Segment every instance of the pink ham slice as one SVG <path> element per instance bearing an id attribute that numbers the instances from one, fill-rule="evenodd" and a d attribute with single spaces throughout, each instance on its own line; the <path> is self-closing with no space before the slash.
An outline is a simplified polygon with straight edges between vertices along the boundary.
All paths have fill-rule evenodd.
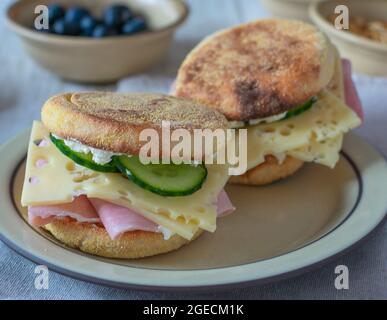
<path id="1" fill-rule="evenodd" d="M 75 219 L 80 222 L 87 222 L 91 223 L 102 222 L 111 239 L 115 239 L 120 235 L 126 232 L 131 231 L 138 230 L 154 232 L 159 232 L 159 226 L 134 211 L 124 207 L 116 205 L 101 199 L 89 199 L 85 196 L 79 196 L 71 203 L 59 205 L 45 206 L 30 206 L 28 212 L 28 218 L 31 225 L 40 226 L 50 223 L 57 217 L 70 217 Z M 229 214 L 235 210 L 224 189 L 219 195 L 217 203 L 217 214 L 219 217 Z"/>
<path id="2" fill-rule="evenodd" d="M 346 59 L 342 59 L 343 70 L 344 76 L 344 82 L 345 94 L 346 104 L 354 111 L 355 111 L 362 121 L 364 121 L 364 113 L 363 111 L 361 102 L 355 85 L 352 79 L 352 72 L 351 63 L 350 61 Z"/>
<path id="3" fill-rule="evenodd" d="M 111 238 L 115 239 L 120 235 L 126 232 L 138 230 L 153 232 L 159 232 L 159 226 L 151 221 L 150 221 L 134 211 L 125 207 L 119 206 L 100 199 L 89 199 L 98 213 L 105 228 Z M 229 214 L 235 210 L 225 191 L 223 190 L 218 196 L 217 205 L 217 216 L 220 217 Z"/>
<path id="4" fill-rule="evenodd" d="M 84 222 L 95 223 L 100 222 L 100 218 L 89 201 L 86 196 L 82 195 L 74 199 L 74 201 L 70 203 L 54 205 L 44 206 L 30 206 L 28 209 L 28 219 L 31 224 L 35 226 L 41 226 L 50 223 L 54 219 L 58 217 L 70 217 L 80 222 Z"/>
<path id="5" fill-rule="evenodd" d="M 222 190 L 218 197 L 217 202 L 217 215 L 218 217 L 222 217 L 231 214 L 234 210 L 235 212 L 235 208 L 232 204 L 227 194 L 224 190 Z"/>
<path id="6" fill-rule="evenodd" d="M 90 201 L 94 207 L 98 214 L 104 226 L 110 237 L 114 240 L 120 235 L 126 232 L 138 230 L 153 232 L 158 232 L 158 225 L 149 220 L 145 218 L 139 214 L 125 207 L 119 206 L 100 199 L 90 199 Z"/>

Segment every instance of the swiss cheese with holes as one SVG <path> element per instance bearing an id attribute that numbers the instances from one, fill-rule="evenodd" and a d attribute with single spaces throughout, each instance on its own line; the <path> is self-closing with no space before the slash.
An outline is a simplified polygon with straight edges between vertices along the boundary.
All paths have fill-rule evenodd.
<path id="1" fill-rule="evenodd" d="M 47 205 L 71 202 L 75 196 L 84 194 L 91 198 L 99 198 L 131 209 L 141 214 L 148 219 L 190 240 L 199 228 L 212 232 L 216 230 L 216 205 L 217 197 L 228 180 L 228 167 L 224 165 L 207 165 L 208 175 L 203 187 L 192 195 L 181 197 L 164 197 L 150 192 L 141 188 L 118 173 L 100 173 L 78 165 L 59 151 L 50 140 L 48 131 L 41 122 L 34 121 L 28 151 L 25 180 L 22 195 L 22 206 L 28 206 Z M 43 166 L 36 166 L 37 160 L 44 160 L 48 163 Z M 47 143 L 38 145 L 43 138 Z"/>
<path id="2" fill-rule="evenodd" d="M 342 146 L 343 134 L 360 125 L 361 121 L 355 112 L 351 109 L 339 98 L 328 90 L 324 90 L 318 96 L 317 102 L 307 111 L 295 117 L 284 120 L 271 123 L 252 126 L 247 126 L 247 170 L 251 169 L 264 162 L 266 155 L 273 155 L 279 158 L 289 155 L 304 161 L 314 162 L 326 165 L 332 168 L 334 167 L 339 158 L 339 152 Z"/>

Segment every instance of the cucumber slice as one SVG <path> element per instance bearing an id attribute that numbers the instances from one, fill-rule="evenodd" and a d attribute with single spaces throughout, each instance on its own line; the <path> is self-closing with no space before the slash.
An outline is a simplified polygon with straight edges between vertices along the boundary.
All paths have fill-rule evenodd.
<path id="1" fill-rule="evenodd" d="M 261 122 L 257 124 L 260 124 L 275 123 L 279 121 L 287 120 L 288 119 L 296 116 L 310 109 L 315 102 L 317 101 L 317 97 L 313 97 L 310 99 L 305 103 L 301 105 L 294 108 L 286 113 L 284 117 L 275 121 L 271 122 Z M 238 125 L 234 127 L 237 128 L 242 128 L 246 126 L 255 125 L 253 124 L 249 124 L 252 122 L 248 121 L 241 121 L 241 125 L 237 120 Z"/>
<path id="2" fill-rule="evenodd" d="M 203 165 L 198 165 L 182 164 L 178 165 L 174 164 L 149 164 L 145 165 L 141 163 L 138 156 L 126 157 L 128 156 L 114 156 L 113 160 L 122 173 L 129 179 L 141 187 L 159 195 L 172 197 L 189 195 L 195 192 L 201 188 L 207 176 L 207 168 Z"/>
<path id="3" fill-rule="evenodd" d="M 113 161 L 103 165 L 95 163 L 92 159 L 93 157 L 91 153 L 86 154 L 73 151 L 72 149 L 65 145 L 64 141 L 60 139 L 55 138 L 54 136 L 50 134 L 50 139 L 59 150 L 65 155 L 71 159 L 78 164 L 85 167 L 95 171 L 104 172 L 111 172 L 116 173 L 120 172 L 116 166 L 114 165 Z"/>
<path id="4" fill-rule="evenodd" d="M 315 102 L 317 101 L 317 97 L 312 97 L 312 98 L 307 101 L 307 102 L 300 106 L 298 106 L 291 110 L 287 112 L 286 116 L 280 121 L 285 120 L 294 117 L 310 109 Z"/>

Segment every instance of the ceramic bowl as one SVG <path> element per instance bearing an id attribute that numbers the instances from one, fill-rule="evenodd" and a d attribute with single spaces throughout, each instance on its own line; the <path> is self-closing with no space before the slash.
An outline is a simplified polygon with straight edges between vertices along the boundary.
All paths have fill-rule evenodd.
<path id="1" fill-rule="evenodd" d="M 309 21 L 308 9 L 308 5 L 312 2 L 317 0 L 261 0 L 261 2 L 266 9 L 272 14 L 277 17 L 292 19 L 296 19 L 305 21 Z"/>
<path id="2" fill-rule="evenodd" d="M 13 31 L 21 37 L 24 47 L 32 58 L 42 66 L 63 78 L 77 82 L 100 83 L 113 82 L 128 75 L 140 72 L 150 67 L 159 61 L 166 53 L 171 45 L 175 31 L 186 19 L 188 15 L 188 7 L 181 0 L 128 0 L 124 1 L 110 0 L 21 0 L 11 5 L 7 11 L 7 24 Z M 37 5 L 53 3 L 59 3 L 67 7 L 75 5 L 80 5 L 89 9 L 93 14 L 100 16 L 104 7 L 118 3 L 128 4 L 131 9 L 144 15 L 149 23 L 150 31 L 128 36 L 114 36 L 102 38 L 92 38 L 55 35 L 41 32 L 33 31 L 31 27 L 36 16 L 33 11 Z"/>
<path id="3" fill-rule="evenodd" d="M 328 21 L 327 17 L 334 13 L 334 9 L 339 3 L 334 0 L 324 0 L 310 5 L 309 9 L 309 13 L 312 20 L 320 29 L 328 35 L 334 44 L 338 47 L 340 52 L 343 57 L 350 59 L 353 64 L 355 71 L 376 76 L 387 76 L 387 45 L 357 35 L 347 31 L 336 29 L 333 24 Z M 373 19 L 387 21 L 387 1 L 383 0 L 342 0 L 340 3 L 348 6 L 350 15 L 359 16 L 368 19 Z"/>

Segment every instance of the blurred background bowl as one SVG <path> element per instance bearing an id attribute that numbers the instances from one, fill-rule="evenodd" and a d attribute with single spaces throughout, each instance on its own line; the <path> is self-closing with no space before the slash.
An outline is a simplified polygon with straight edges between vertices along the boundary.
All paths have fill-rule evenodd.
<path id="1" fill-rule="evenodd" d="M 264 7 L 273 15 L 281 18 L 296 19 L 306 21 L 310 21 L 308 13 L 308 7 L 310 3 L 317 0 L 261 0 Z"/>
<path id="2" fill-rule="evenodd" d="M 343 57 L 350 59 L 353 64 L 355 71 L 372 75 L 381 76 L 387 76 L 387 45 L 366 38 L 347 31 L 336 29 L 332 23 L 327 18 L 333 14 L 335 8 L 338 4 L 342 4 L 348 6 L 350 16 L 359 16 L 368 20 L 376 20 L 387 21 L 387 0 L 342 0 L 338 2 L 337 0 L 323 0 L 310 5 L 309 13 L 312 20 L 320 29 L 328 35 L 334 44 L 338 47 L 340 52 Z"/>
<path id="3" fill-rule="evenodd" d="M 79 82 L 96 83 L 104 83 L 113 82 L 126 76 L 145 70 L 159 61 L 166 53 L 170 47 L 175 31 L 187 18 L 189 11 L 187 6 L 182 0 L 128 0 L 124 1 L 114 0 L 20 0 L 11 5 L 7 11 L 7 23 L 10 28 L 21 37 L 25 48 L 32 58 L 42 66 L 63 78 Z M 84 6 L 94 14 L 100 17 L 104 8 L 113 4 L 125 4 L 136 12 L 140 12 L 147 20 L 150 31 L 128 36 L 111 36 L 103 38 L 92 38 L 56 35 L 32 30 L 33 22 L 36 16 L 34 12 L 36 5 L 47 5 L 45 4 L 58 3 L 66 7 L 77 5 Z"/>

